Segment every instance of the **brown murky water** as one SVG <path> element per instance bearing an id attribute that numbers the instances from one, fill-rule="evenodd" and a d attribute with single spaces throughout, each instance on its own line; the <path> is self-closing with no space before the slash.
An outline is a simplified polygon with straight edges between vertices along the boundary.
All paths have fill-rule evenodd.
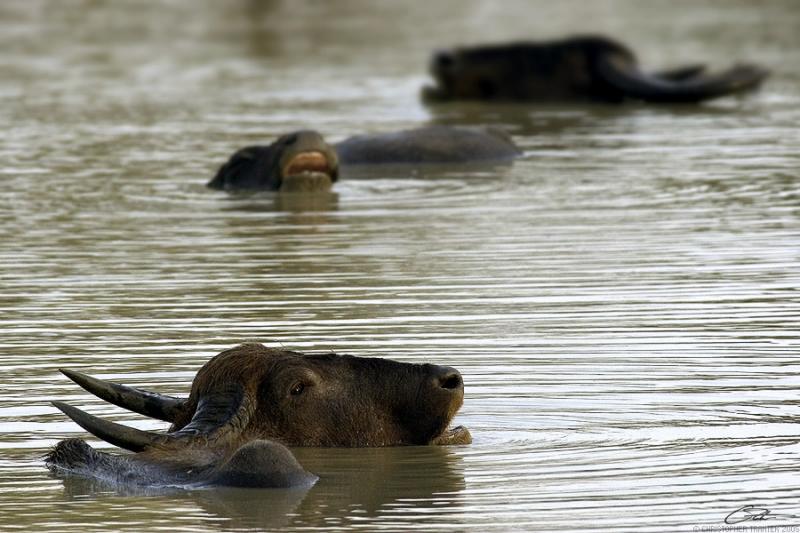
<path id="1" fill-rule="evenodd" d="M 0 529 L 50 531 L 276 529 L 296 530 L 605 531 L 719 531 L 728 512 L 756 503 L 782 515 L 800 515 L 800 394 L 800 4 L 792 0 L 763 2 L 466 2 L 199 2 L 67 1 L 20 0 L 0 3 L 0 373 Z M 40 458 L 55 441 L 85 434 L 48 403 L 62 399 L 108 418 L 151 430 L 162 426 L 104 404 L 70 384 L 56 370 L 64 366 L 168 393 L 184 394 L 196 369 L 218 351 L 249 338 L 302 350 L 331 350 L 453 365 L 464 373 L 468 398 L 457 421 L 471 427 L 475 442 L 469 447 L 366 450 L 296 450 L 299 460 L 323 479 L 308 492 L 207 490 L 172 494 L 122 494 L 85 482 L 52 478 Z M 745 57 L 773 68 L 775 77 L 757 94 L 693 107 L 424 107 L 417 99 L 430 49 L 456 43 L 552 36 L 579 31 L 607 32 L 633 45 L 645 63 L 662 66 L 701 61 L 720 67 Z M 335 141 L 355 133 L 390 130 L 429 123 L 493 123 L 509 129 L 527 154 L 511 168 L 343 180 L 330 200 L 298 206 L 273 196 L 232 197 L 203 186 L 233 149 L 311 126 Z M 798 519 L 782 516 L 769 526 L 798 525 Z"/>

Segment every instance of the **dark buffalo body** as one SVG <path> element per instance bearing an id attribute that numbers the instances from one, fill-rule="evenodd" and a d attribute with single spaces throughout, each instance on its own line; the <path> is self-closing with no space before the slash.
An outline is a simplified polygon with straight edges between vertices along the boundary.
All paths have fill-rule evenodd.
<path id="1" fill-rule="evenodd" d="M 748 90 L 758 86 L 769 73 L 764 69 L 753 65 L 737 65 L 718 73 L 706 73 L 703 65 L 692 65 L 658 73 L 646 73 L 640 70 L 634 53 L 622 44 L 601 36 L 585 36 L 545 42 L 526 42 L 459 48 L 436 52 L 432 58 L 430 69 L 436 85 L 424 88 L 423 95 L 428 101 L 470 100 L 505 101 L 581 101 L 620 102 L 631 99 L 652 102 L 695 102 Z"/>
<path id="2" fill-rule="evenodd" d="M 259 439 L 248 442 L 231 453 L 221 448 L 203 448 L 201 444 L 186 443 L 186 447 L 180 450 L 155 446 L 137 454 L 111 454 L 97 451 L 81 439 L 74 438 L 60 441 L 47 456 L 45 460 L 49 469 L 56 474 L 73 475 L 96 480 L 110 486 L 124 489 L 147 488 L 157 489 L 211 486 L 226 486 L 264 488 L 279 488 L 311 486 L 319 477 L 308 472 L 301 466 L 288 448 L 274 441 Z"/>
<path id="3" fill-rule="evenodd" d="M 271 487 L 311 484 L 317 477 L 305 471 L 285 446 L 357 447 L 470 443 L 471 437 L 465 427 L 447 428 L 463 401 L 463 382 L 459 373 L 452 368 L 426 364 L 408 364 L 380 358 L 364 358 L 333 354 L 309 355 L 247 343 L 217 355 L 199 370 L 187 399 L 166 396 L 99 380 L 77 372 L 64 370 L 65 375 L 100 398 L 133 411 L 173 423 L 167 433 L 141 431 L 100 419 L 61 402 L 53 403 L 86 430 L 106 441 L 136 453 L 127 455 L 115 455 L 98 452 L 79 439 L 68 439 L 58 444 L 45 460 L 51 470 L 101 479 L 114 483 L 150 486 L 200 484 Z"/>
<path id="4" fill-rule="evenodd" d="M 354 136 L 335 145 L 338 156 L 342 165 L 425 164 L 453 164 L 486 161 L 504 161 L 518 157 L 521 153 L 510 137 L 504 132 L 495 128 L 436 126 L 430 126 L 396 132 Z"/>
<path id="5" fill-rule="evenodd" d="M 507 161 L 521 155 L 520 151 L 508 135 L 494 128 L 431 126 L 389 133 L 354 136 L 332 146 L 327 144 L 318 132 L 307 130 L 284 135 L 269 146 L 253 146 L 238 150 L 207 185 L 213 189 L 272 190 L 309 192 L 329 190 L 338 177 L 340 168 L 374 165 L 406 165 L 461 164 L 476 162 Z"/>

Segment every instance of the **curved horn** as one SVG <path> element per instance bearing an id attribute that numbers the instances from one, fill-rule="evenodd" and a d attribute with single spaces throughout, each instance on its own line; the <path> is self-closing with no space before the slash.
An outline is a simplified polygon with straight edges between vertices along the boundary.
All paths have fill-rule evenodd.
<path id="1" fill-rule="evenodd" d="M 101 419 L 60 401 L 54 401 L 51 403 L 84 429 L 99 438 L 112 444 L 134 452 L 139 452 L 150 446 L 162 444 L 168 440 L 169 436 L 139 430 Z"/>
<path id="2" fill-rule="evenodd" d="M 598 58 L 596 66 L 598 75 L 606 82 L 627 96 L 651 102 L 674 103 L 696 102 L 707 99 L 743 91 L 755 87 L 769 75 L 768 70 L 752 65 L 737 65 L 723 72 L 712 75 L 697 75 L 684 80 L 661 78 L 643 73 L 627 58 L 616 54 L 607 54 Z"/>
<path id="3" fill-rule="evenodd" d="M 706 66 L 703 64 L 693 64 L 689 65 L 686 65 L 679 67 L 652 73 L 649 75 L 671 81 L 684 81 L 699 76 L 706 70 Z"/>
<path id="4" fill-rule="evenodd" d="M 158 394 L 132 387 L 104 381 L 79 372 L 59 368 L 60 372 L 87 391 L 102 399 L 125 409 L 147 416 L 168 422 L 173 422 L 181 413 L 185 403 L 184 399 Z"/>
<path id="5" fill-rule="evenodd" d="M 168 434 L 173 437 L 179 437 L 199 435 L 209 436 L 214 433 L 226 429 L 242 429 L 248 422 L 253 410 L 251 402 L 247 401 L 243 388 L 237 384 L 233 384 L 228 387 L 203 396 L 199 400 L 192 419 L 184 426 Z"/>

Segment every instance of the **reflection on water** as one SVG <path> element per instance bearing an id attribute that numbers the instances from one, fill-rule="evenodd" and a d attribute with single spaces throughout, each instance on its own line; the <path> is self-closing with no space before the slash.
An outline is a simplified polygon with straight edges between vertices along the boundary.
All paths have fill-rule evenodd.
<path id="1" fill-rule="evenodd" d="M 800 250 L 800 70 L 792 55 L 798 46 L 800 15 L 793 1 L 656 4 L 630 0 L 400 3 L 377 6 L 363 2 L 174 2 L 144 9 L 137 1 L 73 3 L 35 0 L 0 4 L 0 121 L 7 125 L 0 140 L 0 370 L 5 377 L 0 395 L 0 528 L 56 531 L 189 529 L 390 530 L 688 531 L 697 526 L 721 526 L 725 515 L 750 502 L 786 514 L 800 514 L 797 471 Z M 333 351 L 455 366 L 465 375 L 466 402 L 456 421 L 471 428 L 473 446 L 371 450 L 296 450 L 301 462 L 322 479 L 307 492 L 211 490 L 127 496 L 79 481 L 50 477 L 40 458 L 58 439 L 85 434 L 48 403 L 57 398 L 114 421 L 159 430 L 164 424 L 122 411 L 82 392 L 56 371 L 61 366 L 168 394 L 185 395 L 196 370 L 215 353 L 250 338 L 303 351 Z M 759 93 L 693 107 L 603 106 L 422 106 L 417 97 L 429 51 L 439 46 L 523 37 L 545 38 L 578 31 L 606 32 L 629 44 L 654 68 L 702 61 L 719 68 L 741 59 L 764 63 L 776 73 Z M 403 129 L 425 123 L 490 124 L 508 129 L 526 153 L 510 167 L 398 174 L 386 168 L 341 180 L 330 196 L 229 195 L 203 186 L 233 150 L 302 128 L 319 129 L 332 143 L 358 133 Z"/>
<path id="2" fill-rule="evenodd" d="M 379 528 L 381 521 L 389 521 L 392 509 L 399 506 L 407 511 L 421 514 L 430 511 L 432 506 L 446 506 L 452 513 L 458 510 L 458 492 L 464 488 L 464 478 L 460 466 L 460 459 L 446 448 L 438 447 L 402 448 L 354 450 L 317 450 L 305 449 L 297 451 L 298 458 L 306 467 L 320 475 L 320 481 L 311 488 L 294 510 L 287 513 L 287 525 L 342 528 L 365 526 L 367 522 Z M 274 520 L 275 510 L 258 506 L 263 512 L 253 515 L 252 506 L 241 500 L 235 502 L 209 494 L 200 503 L 211 514 L 234 521 L 238 527 L 262 527 Z"/>
<path id="3" fill-rule="evenodd" d="M 378 449 L 296 449 L 295 453 L 306 468 L 319 474 L 321 480 L 309 489 L 203 489 L 191 490 L 140 488 L 112 486 L 98 481 L 72 476 L 63 477 L 65 500 L 75 502 L 88 499 L 121 502 L 119 495 L 136 502 L 137 497 L 151 497 L 149 501 L 162 500 L 195 504 L 207 514 L 209 519 L 220 526 L 248 528 L 275 528 L 296 525 L 319 527 L 354 527 L 368 519 L 375 526 L 385 519 L 382 515 L 396 506 L 419 513 L 430 512 L 430 505 L 447 507 L 450 513 L 458 512 L 458 494 L 465 486 L 461 460 L 450 448 L 432 446 Z"/>

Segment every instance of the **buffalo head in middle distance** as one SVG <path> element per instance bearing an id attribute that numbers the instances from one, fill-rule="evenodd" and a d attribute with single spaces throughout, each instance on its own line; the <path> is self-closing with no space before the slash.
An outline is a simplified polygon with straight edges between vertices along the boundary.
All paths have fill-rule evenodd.
<path id="1" fill-rule="evenodd" d="M 283 135 L 269 145 L 248 146 L 237 151 L 219 169 L 207 186 L 211 188 L 224 190 L 277 191 L 295 193 L 321 193 L 329 191 L 338 178 L 341 169 L 345 173 L 360 169 L 372 169 L 376 166 L 405 168 L 406 174 L 413 169 L 451 165 L 456 166 L 469 165 L 506 164 L 523 154 L 508 133 L 493 127 L 462 127 L 433 125 L 405 130 L 352 136 L 336 144 L 328 144 L 320 133 L 312 130 L 303 130 Z"/>
<path id="2" fill-rule="evenodd" d="M 88 391 L 109 402 L 132 411 L 172 423 L 168 433 L 143 431 L 103 420 L 59 401 L 53 404 L 89 432 L 110 443 L 137 453 L 124 455 L 113 455 L 95 451 L 79 438 L 60 442 L 45 460 L 50 470 L 103 479 L 114 483 L 158 486 L 199 484 L 265 487 L 307 485 L 317 478 L 303 469 L 285 446 L 352 447 L 469 444 L 472 438 L 464 426 L 449 428 L 449 423 L 463 403 L 463 379 L 456 369 L 436 365 L 403 363 L 381 358 L 369 358 L 332 354 L 305 354 L 249 343 L 224 351 L 202 366 L 194 379 L 188 399 L 181 399 L 103 381 L 68 369 L 61 372 Z"/>

